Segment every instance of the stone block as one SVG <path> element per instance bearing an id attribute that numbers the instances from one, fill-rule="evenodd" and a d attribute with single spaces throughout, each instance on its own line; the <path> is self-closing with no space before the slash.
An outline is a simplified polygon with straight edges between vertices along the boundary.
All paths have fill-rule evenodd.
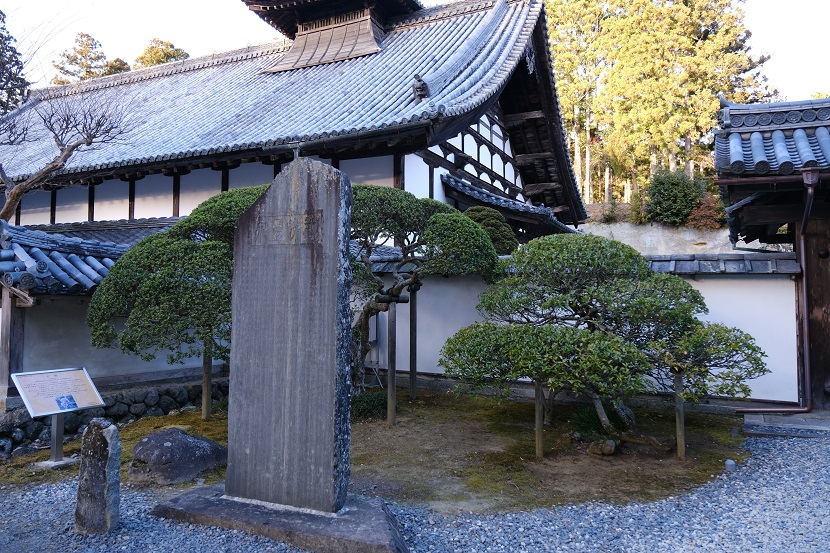
<path id="1" fill-rule="evenodd" d="M 120 489 L 120 477 L 121 441 L 117 428 L 107 420 L 97 418 L 92 420 L 84 433 L 82 442 L 77 501 L 75 515 L 75 532 L 81 534 L 91 534 L 106 533 L 119 527 Z"/>

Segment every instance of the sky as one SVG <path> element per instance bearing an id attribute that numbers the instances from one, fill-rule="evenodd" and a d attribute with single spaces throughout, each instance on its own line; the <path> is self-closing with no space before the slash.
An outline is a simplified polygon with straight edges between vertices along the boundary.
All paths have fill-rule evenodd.
<path id="1" fill-rule="evenodd" d="M 139 2 L 121 0 L 0 0 L 0 8 L 7 16 L 6 26 L 18 42 L 18 47 L 27 61 L 27 77 L 39 85 L 45 85 L 55 73 L 52 64 L 64 50 L 71 49 L 78 32 L 88 33 L 99 41 L 108 59 L 121 58 L 131 63 L 155 37 L 168 41 L 195 57 L 264 43 L 276 39 L 279 34 L 248 9 L 241 0 L 143 0 Z M 745 13 L 745 25 L 752 33 L 750 45 L 755 55 L 772 54 L 764 70 L 773 88 L 777 88 L 784 99 L 794 101 L 807 99 L 815 92 L 830 92 L 830 74 L 822 62 L 824 56 L 822 40 L 830 14 L 830 3 L 825 0 L 747 0 L 739 2 Z M 425 4 L 434 5 L 439 0 L 428 0 Z"/>

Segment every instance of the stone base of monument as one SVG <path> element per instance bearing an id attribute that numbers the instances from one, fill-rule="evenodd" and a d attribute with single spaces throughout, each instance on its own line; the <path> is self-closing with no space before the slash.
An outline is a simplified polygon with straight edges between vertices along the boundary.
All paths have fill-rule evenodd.
<path id="1" fill-rule="evenodd" d="M 224 484 L 197 488 L 159 504 L 151 511 L 152 515 L 191 523 L 216 526 L 263 536 L 316 553 L 409 553 L 408 548 L 398 530 L 394 516 L 387 511 L 381 501 L 354 495 L 348 495 L 344 508 L 336 514 L 311 512 L 231 498 L 224 495 Z"/>

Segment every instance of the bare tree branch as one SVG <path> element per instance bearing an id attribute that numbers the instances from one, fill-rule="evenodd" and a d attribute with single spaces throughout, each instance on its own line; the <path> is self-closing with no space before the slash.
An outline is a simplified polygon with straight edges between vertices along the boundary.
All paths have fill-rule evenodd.
<path id="1" fill-rule="evenodd" d="M 78 151 L 97 149 L 98 145 L 119 141 L 130 128 L 128 107 L 129 103 L 124 98 L 106 99 L 94 94 L 62 97 L 38 103 L 32 108 L 46 135 L 51 137 L 58 150 L 54 157 L 22 182 L 16 183 L 9 178 L 0 162 L 0 177 L 5 188 L 6 202 L 0 213 L 0 218 L 10 221 L 25 193 L 40 188 L 46 184 L 61 170 Z M 29 140 L 33 125 L 24 110 L 19 110 L 0 121 L 0 143 L 18 146 Z"/>

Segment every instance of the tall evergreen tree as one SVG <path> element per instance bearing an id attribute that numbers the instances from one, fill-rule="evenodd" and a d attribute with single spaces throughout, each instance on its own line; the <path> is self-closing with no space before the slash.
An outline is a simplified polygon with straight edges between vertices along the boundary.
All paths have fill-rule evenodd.
<path id="1" fill-rule="evenodd" d="M 767 88 L 761 71 L 767 56 L 754 57 L 748 45 L 749 32 L 744 25 L 740 1 L 727 0 L 547 0 L 551 45 L 563 115 L 571 127 L 577 173 L 585 160 L 584 180 L 590 180 L 589 143 L 598 142 L 601 156 L 617 169 L 625 168 L 636 176 L 638 168 L 648 167 L 653 172 L 662 167 L 673 168 L 684 157 L 691 173 L 691 162 L 708 157 L 696 144 L 714 124 L 719 94 L 740 103 L 761 101 L 773 95 Z M 579 139 L 584 140 L 584 157 L 580 154 Z M 590 185 L 582 188 L 590 193 Z"/>
<path id="2" fill-rule="evenodd" d="M 136 69 L 148 67 L 189 58 L 189 54 L 183 50 L 174 46 L 171 42 L 165 41 L 158 38 L 153 38 L 149 46 L 145 48 L 141 55 L 135 59 L 134 66 Z"/>
<path id="3" fill-rule="evenodd" d="M 72 50 L 67 50 L 62 53 L 58 62 L 52 62 L 59 74 L 54 77 L 51 82 L 60 85 L 123 72 L 131 70 L 129 64 L 120 57 L 108 62 L 105 54 L 101 49 L 101 44 L 89 34 L 79 33 L 76 37 L 74 46 Z"/>
<path id="4" fill-rule="evenodd" d="M 20 104 L 27 96 L 30 84 L 23 75 L 24 64 L 15 45 L 16 41 L 7 29 L 5 23 L 6 15 L 0 10 L 0 115 L 6 114 Z"/>

